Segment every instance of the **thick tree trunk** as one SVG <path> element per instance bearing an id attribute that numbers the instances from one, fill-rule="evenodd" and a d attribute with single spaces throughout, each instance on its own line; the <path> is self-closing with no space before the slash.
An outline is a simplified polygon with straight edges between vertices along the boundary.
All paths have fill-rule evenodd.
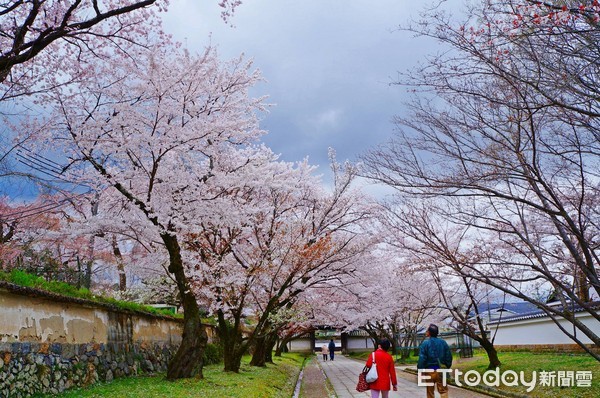
<path id="1" fill-rule="evenodd" d="M 250 364 L 252 366 L 266 367 L 266 363 L 273 363 L 273 349 L 276 343 L 277 337 L 276 333 L 270 333 L 265 336 L 261 336 L 255 340 L 254 350 Z"/>
<path id="2" fill-rule="evenodd" d="M 223 312 L 220 309 L 217 313 L 218 319 L 218 325 L 217 332 L 223 346 L 224 358 L 224 371 L 239 373 L 242 357 L 246 351 L 247 345 L 242 342 L 243 336 L 236 320 L 233 325 L 225 319 Z"/>
<path id="3" fill-rule="evenodd" d="M 169 364 L 167 371 L 166 379 L 172 381 L 177 379 L 195 377 L 203 378 L 202 368 L 203 366 L 203 354 L 207 344 L 208 338 L 205 328 L 201 323 L 200 313 L 196 311 L 196 315 L 184 315 L 185 319 L 181 345 Z M 190 305 L 187 310 L 184 303 L 184 312 L 194 312 Z"/>
<path id="4" fill-rule="evenodd" d="M 273 351 L 275 347 L 277 340 L 278 337 L 276 332 L 274 332 L 266 337 L 266 346 L 265 361 L 268 363 L 274 363 L 273 360 Z"/>
<path id="5" fill-rule="evenodd" d="M 202 324 L 198 304 L 191 290 L 186 276 L 184 271 L 179 244 L 176 237 L 164 232 L 161 236 L 169 253 L 170 258 L 169 271 L 174 275 L 181 298 L 184 314 L 184 325 L 181 344 L 178 350 L 168 365 L 166 380 L 174 380 L 184 378 L 189 378 L 194 376 L 203 377 L 202 370 L 203 364 L 202 359 L 204 351 L 208 341 L 208 337 L 205 329 Z"/>
<path id="6" fill-rule="evenodd" d="M 243 356 L 244 352 L 240 350 L 232 349 L 229 350 L 225 347 L 224 354 L 224 372 L 232 372 L 239 373 L 241 365 L 241 360 Z"/>
<path id="7" fill-rule="evenodd" d="M 377 349 L 377 343 L 379 339 L 379 337 L 373 330 L 369 328 L 366 328 L 362 330 L 364 330 L 366 331 L 370 338 L 373 344 L 374 349 Z"/>
<path id="8" fill-rule="evenodd" d="M 250 364 L 252 366 L 265 367 L 266 365 L 267 349 L 267 345 L 266 336 L 262 336 L 255 339 L 254 344 L 254 349 L 252 357 Z"/>

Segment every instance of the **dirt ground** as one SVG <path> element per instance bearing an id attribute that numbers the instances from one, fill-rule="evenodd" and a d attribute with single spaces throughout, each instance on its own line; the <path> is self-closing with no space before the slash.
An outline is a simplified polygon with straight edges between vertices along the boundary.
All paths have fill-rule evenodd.
<path id="1" fill-rule="evenodd" d="M 336 396 L 328 382 L 323 372 L 319 366 L 317 358 L 311 358 L 307 363 L 304 368 L 303 376 L 299 398 L 315 398 L 334 397 Z"/>

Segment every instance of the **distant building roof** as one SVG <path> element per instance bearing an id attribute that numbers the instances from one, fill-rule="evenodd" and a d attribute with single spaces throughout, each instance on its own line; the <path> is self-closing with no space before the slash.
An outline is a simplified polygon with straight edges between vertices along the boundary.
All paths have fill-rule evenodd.
<path id="1" fill-rule="evenodd" d="M 490 322 L 490 324 L 496 324 L 512 322 L 546 317 L 548 316 L 547 313 L 540 309 L 539 309 L 522 314 L 514 315 L 501 318 Z M 568 308 L 575 313 L 579 313 L 581 312 L 588 311 L 588 309 L 575 304 L 572 308 Z M 594 311 L 600 309 L 600 301 L 596 301 L 589 303 L 590 309 Z M 562 310 L 562 305 L 555 303 L 550 304 L 558 309 L 556 310 Z"/>
<path id="2" fill-rule="evenodd" d="M 360 330 L 354 330 L 347 332 L 347 335 L 351 337 L 369 337 L 369 335 L 366 331 L 362 330 L 358 329 Z"/>
<path id="3" fill-rule="evenodd" d="M 538 307 L 531 303 L 527 302 L 508 302 L 506 303 L 487 303 L 478 305 L 477 309 L 480 314 L 488 311 L 491 312 L 503 312 L 501 311 L 509 312 L 515 314 L 524 314 L 540 310 L 538 308 Z"/>

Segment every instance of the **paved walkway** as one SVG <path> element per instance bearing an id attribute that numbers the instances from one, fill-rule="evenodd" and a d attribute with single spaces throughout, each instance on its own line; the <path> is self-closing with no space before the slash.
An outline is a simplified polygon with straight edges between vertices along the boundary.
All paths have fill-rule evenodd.
<path id="1" fill-rule="evenodd" d="M 350 359 L 341 355 L 336 355 L 334 361 L 323 361 L 319 358 L 319 363 L 333 386 L 338 398 L 363 398 L 370 397 L 370 391 L 360 393 L 355 390 L 358 378 L 358 374 L 363 370 L 364 363 L 360 361 Z M 425 387 L 421 387 L 417 386 L 417 377 L 406 373 L 397 368 L 398 388 L 398 392 L 390 391 L 389 398 L 417 398 L 426 396 Z M 449 396 L 452 398 L 489 398 L 488 396 L 462 389 L 450 387 Z"/>

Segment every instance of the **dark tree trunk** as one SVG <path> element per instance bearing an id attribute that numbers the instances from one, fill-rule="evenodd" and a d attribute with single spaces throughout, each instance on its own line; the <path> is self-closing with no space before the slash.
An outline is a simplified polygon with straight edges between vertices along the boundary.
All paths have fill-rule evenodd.
<path id="1" fill-rule="evenodd" d="M 277 332 L 273 332 L 266 335 L 255 340 L 255 347 L 251 361 L 249 365 L 262 367 L 266 366 L 266 363 L 273 363 L 273 349 L 276 343 L 277 339 Z"/>
<path id="2" fill-rule="evenodd" d="M 344 356 L 345 355 L 348 353 L 348 334 L 345 332 L 344 331 L 341 335 L 341 352 Z"/>
<path id="3" fill-rule="evenodd" d="M 164 232 L 161 236 L 169 253 L 170 258 L 169 271 L 174 275 L 181 298 L 182 305 L 184 312 L 184 325 L 181 344 L 178 350 L 168 365 L 166 380 L 174 380 L 184 378 L 189 378 L 194 376 L 203 377 L 202 370 L 203 365 L 202 358 L 208 341 L 208 337 L 205 328 L 202 324 L 198 305 L 195 297 L 191 290 L 189 283 L 185 274 L 179 244 L 176 237 Z"/>
<path id="4" fill-rule="evenodd" d="M 370 338 L 371 338 L 374 348 L 375 349 L 377 349 L 377 343 L 379 339 L 379 337 L 375 331 L 373 329 L 369 328 L 362 328 L 362 330 L 366 331 Z"/>
<path id="5" fill-rule="evenodd" d="M 242 356 L 246 353 L 247 345 L 243 341 L 243 337 L 239 326 L 239 322 L 236 320 L 233 325 L 225 319 L 223 312 L 220 309 L 217 313 L 218 317 L 218 324 L 217 333 L 223 345 L 224 359 L 224 371 L 239 373 Z"/>
<path id="6" fill-rule="evenodd" d="M 492 340 L 490 340 L 485 332 L 481 335 L 473 333 L 465 333 L 464 334 L 469 337 L 478 342 L 483 349 L 485 350 L 489 360 L 488 369 L 492 370 L 502 365 L 499 359 L 498 354 Z"/>
<path id="7" fill-rule="evenodd" d="M 86 289 L 91 289 L 91 284 L 93 268 L 93 261 L 94 260 L 90 259 L 85 262 L 86 265 L 84 277 L 84 282 L 83 284 Z"/>
<path id="8" fill-rule="evenodd" d="M 255 339 L 253 347 L 254 347 L 252 358 L 250 362 L 250 366 L 266 367 L 266 337 L 260 337 Z"/>
<path id="9" fill-rule="evenodd" d="M 277 332 L 273 332 L 267 336 L 266 341 L 265 340 L 266 346 L 265 359 L 266 363 L 274 363 L 273 360 L 273 351 L 277 341 L 278 335 L 277 337 Z"/>
<path id="10" fill-rule="evenodd" d="M 497 351 L 492 343 L 486 339 L 482 339 L 480 343 L 482 347 L 485 350 L 488 357 L 489 362 L 488 369 L 492 370 L 496 368 L 501 366 L 501 363 L 499 359 Z"/>
<path id="11" fill-rule="evenodd" d="M 409 358 L 410 356 L 410 347 L 407 345 L 406 347 L 402 347 L 400 351 L 400 358 L 401 360 L 405 360 Z"/>
<path id="12" fill-rule="evenodd" d="M 6 243 L 10 241 L 14 235 L 17 223 L 15 221 L 9 224 L 4 222 L 0 222 L 0 244 L 2 244 Z M 8 229 L 6 232 L 4 229 L 4 225 L 6 225 Z"/>
<path id="13" fill-rule="evenodd" d="M 288 352 L 287 344 L 292 340 L 293 336 L 287 336 L 282 339 L 278 341 L 275 352 L 275 357 L 281 357 L 281 356 L 283 352 Z"/>
<path id="14" fill-rule="evenodd" d="M 416 346 L 416 338 L 415 334 L 411 331 L 405 331 L 405 335 L 401 342 L 400 341 L 401 347 L 398 348 L 400 348 L 401 360 L 405 360 L 409 358 L 411 354 L 411 349 L 415 348 L 410 346 Z"/>
<path id="15" fill-rule="evenodd" d="M 232 372 L 239 373 L 241 365 L 241 361 L 244 353 L 245 352 L 241 350 L 232 349 L 224 352 L 224 371 L 228 372 Z"/>
<path id="16" fill-rule="evenodd" d="M 117 268 L 119 276 L 119 290 L 122 292 L 126 291 L 127 281 L 125 270 L 125 263 L 122 256 L 116 237 L 116 235 L 112 235 L 112 243 L 113 253 L 115 257 L 117 264 Z"/>

